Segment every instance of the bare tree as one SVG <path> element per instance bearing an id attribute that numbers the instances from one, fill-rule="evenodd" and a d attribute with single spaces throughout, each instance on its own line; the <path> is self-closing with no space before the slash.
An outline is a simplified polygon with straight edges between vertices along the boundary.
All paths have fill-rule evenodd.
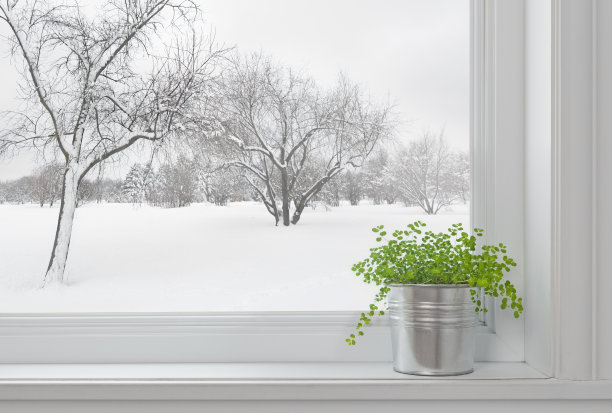
<path id="1" fill-rule="evenodd" d="M 389 178 L 394 182 L 400 195 L 404 202 L 410 205 L 418 205 L 428 214 L 437 214 L 441 208 L 448 206 L 459 198 L 461 190 L 457 176 L 463 172 L 456 170 L 455 154 L 448 148 L 442 131 L 437 135 L 427 132 L 419 139 L 411 143 L 407 149 L 403 149 L 398 152 L 391 167 L 387 172 Z"/>
<path id="2" fill-rule="evenodd" d="M 151 179 L 152 177 L 152 172 L 149 166 L 144 167 L 138 163 L 136 163 L 131 167 L 122 183 L 121 191 L 125 198 L 134 204 L 142 204 L 145 200 L 145 195 Z"/>
<path id="3" fill-rule="evenodd" d="M 77 196 L 77 208 L 91 201 L 95 198 L 95 186 L 92 180 L 86 179 L 82 179 L 78 187 Z"/>
<path id="4" fill-rule="evenodd" d="M 306 205 L 333 178 L 349 166 L 358 168 L 381 140 L 390 133 L 389 108 L 377 106 L 363 96 L 358 87 L 342 77 L 331 91 L 323 91 L 310 79 L 283 67 L 276 66 L 259 54 L 244 58 L 234 58 L 223 79 L 223 99 L 220 105 L 219 120 L 223 128 L 222 136 L 233 145 L 233 159 L 229 164 L 243 169 L 245 178 L 258 195 L 277 224 L 282 219 L 283 225 L 297 224 Z"/>
<path id="5" fill-rule="evenodd" d="M 251 189 L 243 177 L 243 171 L 239 168 L 230 167 L 226 161 L 231 158 L 232 146 L 218 134 L 203 134 L 197 133 L 190 141 L 188 147 L 192 154 L 194 166 L 197 172 L 198 186 L 207 201 L 219 206 L 225 206 L 231 201 L 241 201 L 252 200 Z"/>
<path id="6" fill-rule="evenodd" d="M 101 173 L 92 181 L 93 189 L 93 196 L 97 204 L 104 202 L 117 202 L 120 200 L 122 181 L 108 178 L 104 178 Z"/>
<path id="7" fill-rule="evenodd" d="M 187 41 L 178 40 L 168 46 L 163 53 L 157 53 L 154 44 L 161 43 L 161 35 L 181 26 L 180 30 L 189 29 L 198 11 L 193 0 L 108 0 L 96 16 L 91 17 L 92 8 L 77 0 L 69 5 L 63 1 L 1 0 L 0 5 L 0 20 L 7 24 L 12 34 L 13 53 L 23 65 L 23 89 L 28 93 L 28 107 L 21 112 L 12 114 L 12 127 L 0 134 L 0 153 L 31 147 L 55 150 L 65 159 L 60 210 L 53 248 L 43 284 L 63 281 L 71 235 L 79 185 L 90 170 L 102 162 L 141 141 L 159 141 L 178 134 L 185 126 L 189 103 L 202 92 L 204 81 L 210 74 L 209 62 L 215 55 L 208 42 L 193 36 Z M 138 68 L 147 67 L 146 72 Z"/>
<path id="8" fill-rule="evenodd" d="M 8 201 L 9 196 L 8 192 L 9 186 L 7 182 L 0 181 L 0 205 L 1 205 Z"/>
<path id="9" fill-rule="evenodd" d="M 364 196 L 364 177 L 360 170 L 352 170 L 348 169 L 340 178 L 342 183 L 342 191 L 344 195 L 349 201 L 351 206 L 357 206 L 361 200 Z"/>
<path id="10" fill-rule="evenodd" d="M 393 178 L 389 179 L 389 174 L 384 173 L 390 167 L 390 158 L 389 153 L 383 149 L 377 151 L 369 157 L 365 165 L 362 169 L 364 187 L 364 191 L 367 196 L 372 199 L 373 203 L 377 205 L 385 203 L 390 204 L 394 204 L 398 196 L 397 189 L 393 183 Z"/>
<path id="11" fill-rule="evenodd" d="M 313 200 L 320 199 L 326 204 L 332 207 L 339 207 L 340 205 L 341 192 L 342 188 L 341 175 L 337 175 L 330 180 L 320 192 Z"/>
<path id="12" fill-rule="evenodd" d="M 466 152 L 458 152 L 453 155 L 452 159 L 453 179 L 452 186 L 456 189 L 461 200 L 464 204 L 468 202 L 470 198 L 470 180 L 471 166 L 469 154 Z"/>
<path id="13" fill-rule="evenodd" d="M 2 184 L 2 190 L 0 195 L 3 197 L 2 202 L 22 204 L 35 201 L 34 182 L 35 180 L 33 176 L 25 176 L 14 180 L 6 182 Z"/>
<path id="14" fill-rule="evenodd" d="M 231 201 L 244 201 L 250 199 L 247 185 L 240 171 L 235 168 L 225 167 L 209 171 L 203 171 L 200 175 L 201 185 L 207 201 L 220 206 L 225 206 Z"/>
<path id="15" fill-rule="evenodd" d="M 187 206 L 196 201 L 198 193 L 197 170 L 192 161 L 181 155 L 175 162 L 169 162 L 161 166 L 156 176 L 159 181 L 158 192 L 162 205 L 170 208 L 183 207 Z"/>
<path id="16" fill-rule="evenodd" d="M 52 207 L 55 200 L 59 197 L 61 190 L 62 176 L 63 168 L 61 164 L 51 163 L 38 168 L 33 177 L 32 184 L 32 195 L 42 208 L 47 201 Z"/>

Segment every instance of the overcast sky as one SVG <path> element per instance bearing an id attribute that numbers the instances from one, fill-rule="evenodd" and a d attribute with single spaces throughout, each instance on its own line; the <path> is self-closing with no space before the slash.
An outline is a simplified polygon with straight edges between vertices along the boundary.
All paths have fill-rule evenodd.
<path id="1" fill-rule="evenodd" d="M 469 0 L 200 0 L 207 22 L 215 29 L 217 41 L 227 46 L 235 46 L 242 52 L 260 51 L 272 57 L 278 62 L 292 66 L 325 85 L 332 83 L 341 72 L 370 92 L 375 99 L 388 100 L 394 103 L 402 124 L 399 132 L 401 140 L 407 142 L 426 130 L 436 131 L 444 127 L 448 142 L 455 148 L 468 150 L 469 144 Z M 9 58 L 5 39 L 0 42 L 0 110 L 7 110 L 14 106 L 17 76 Z M 12 179 L 30 172 L 35 166 L 35 158 L 31 155 L 23 155 L 11 160 L 0 158 L 0 180 Z M 0 34 L 7 34 L 6 27 L 0 27 Z"/>

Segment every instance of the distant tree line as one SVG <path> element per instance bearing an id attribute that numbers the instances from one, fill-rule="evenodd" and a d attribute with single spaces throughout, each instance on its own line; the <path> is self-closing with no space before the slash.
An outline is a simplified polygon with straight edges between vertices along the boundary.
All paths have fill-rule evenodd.
<path id="1" fill-rule="evenodd" d="M 436 214 L 443 208 L 457 202 L 466 203 L 469 199 L 470 162 L 467 153 L 449 149 L 442 134 L 436 135 L 427 133 L 417 140 L 390 153 L 387 149 L 377 149 L 366 160 L 361 168 L 351 167 L 334 176 L 306 205 L 322 204 L 335 208 L 344 200 L 355 206 L 365 199 L 376 205 L 402 203 L 407 206 L 418 206 L 428 214 Z M 79 205 L 90 202 L 148 204 L 154 206 L 174 208 L 187 206 L 192 203 L 205 201 L 222 206 L 229 202 L 250 201 L 262 201 L 260 195 L 245 179 L 243 169 L 230 166 L 211 168 L 213 162 L 196 157 L 179 156 L 176 161 L 166 162 L 156 168 L 138 163 L 133 164 L 123 180 L 103 178 L 85 179 L 79 187 L 78 198 Z M 0 203 L 38 203 L 41 207 L 46 204 L 51 206 L 60 198 L 62 169 L 61 165 L 53 163 L 39 168 L 32 174 L 12 181 L 0 182 Z M 316 179 L 316 172 L 304 169 L 302 180 L 310 182 Z"/>
<path id="2" fill-rule="evenodd" d="M 127 202 L 141 204 L 145 202 L 154 206 L 173 207 L 185 207 L 194 202 L 202 200 L 197 175 L 194 168 L 193 162 L 181 156 L 177 161 L 164 164 L 156 170 L 150 166 L 144 166 L 138 163 L 132 165 L 121 187 L 122 195 Z"/>
<path id="3" fill-rule="evenodd" d="M 469 200 L 470 174 L 470 161 L 467 153 L 450 149 L 442 134 L 425 133 L 421 138 L 391 152 L 385 149 L 377 149 L 365 160 L 362 167 L 350 167 L 333 176 L 306 205 L 324 204 L 330 207 L 338 207 L 341 201 L 346 201 L 353 205 L 357 205 L 365 199 L 376 205 L 401 203 L 407 206 L 418 206 L 428 214 L 436 214 L 443 208 L 457 202 L 465 203 Z M 133 165 L 122 186 L 123 196 L 128 202 L 139 203 L 146 202 L 152 205 L 170 207 L 182 207 L 196 201 L 205 201 L 220 205 L 240 201 L 263 201 L 260 193 L 251 186 L 245 178 L 244 169 L 226 165 L 215 169 L 210 166 L 215 161 L 180 157 L 177 162 L 164 165 L 156 171 L 138 164 Z M 303 168 L 301 179 L 306 182 L 314 182 L 319 172 L 315 169 Z M 281 185 L 279 177 L 269 180 L 272 186 Z"/>
<path id="4" fill-rule="evenodd" d="M 366 198 L 376 205 L 402 203 L 407 206 L 418 206 L 428 214 L 436 214 L 443 208 L 457 202 L 468 203 L 470 195 L 470 162 L 468 153 L 460 151 L 454 151 L 449 148 L 442 134 L 436 135 L 425 133 L 422 137 L 406 146 L 401 147 L 392 153 L 383 149 L 378 150 L 369 157 L 362 168 L 350 168 L 329 183 L 318 199 L 332 206 L 338 206 L 341 200 L 347 200 L 352 205 L 357 205 Z"/>
<path id="5" fill-rule="evenodd" d="M 48 205 L 52 207 L 61 197 L 63 169 L 62 164 L 52 163 L 39 168 L 29 175 L 13 180 L 0 182 L 0 204 L 8 203 L 17 204 L 35 203 L 41 206 Z M 84 179 L 81 183 L 77 197 L 78 205 L 90 202 L 100 203 L 105 202 L 123 202 L 121 191 L 122 181 L 99 177 L 94 179 Z"/>

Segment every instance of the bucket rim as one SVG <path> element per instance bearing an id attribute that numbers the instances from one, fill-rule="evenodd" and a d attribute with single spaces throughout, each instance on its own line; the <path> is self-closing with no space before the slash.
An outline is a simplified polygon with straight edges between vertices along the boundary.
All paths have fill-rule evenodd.
<path id="1" fill-rule="evenodd" d="M 393 287 L 416 287 L 439 288 L 467 288 L 474 289 L 480 287 L 472 287 L 467 284 L 409 284 L 395 283 L 391 283 L 386 286 Z"/>

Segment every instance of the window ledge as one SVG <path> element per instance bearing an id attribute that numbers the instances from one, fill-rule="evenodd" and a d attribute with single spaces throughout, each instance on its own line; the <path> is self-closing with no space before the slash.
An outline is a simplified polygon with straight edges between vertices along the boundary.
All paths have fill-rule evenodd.
<path id="1" fill-rule="evenodd" d="M 524 363 L 477 363 L 475 372 L 469 375 L 439 378 L 404 375 L 394 372 L 390 363 L 212 363 L 186 364 L 59 364 L 49 365 L 5 364 L 0 367 L 0 400 L 369 400 L 486 399 L 491 400 L 514 399 L 612 399 L 612 381 L 577 382 L 549 379 Z"/>

